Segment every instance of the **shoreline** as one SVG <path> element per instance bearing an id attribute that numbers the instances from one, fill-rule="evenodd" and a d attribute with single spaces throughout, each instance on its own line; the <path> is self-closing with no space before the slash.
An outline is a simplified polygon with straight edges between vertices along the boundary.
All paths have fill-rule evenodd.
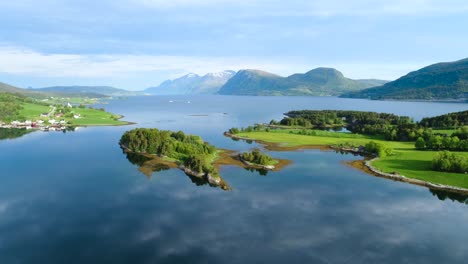
<path id="1" fill-rule="evenodd" d="M 468 194 L 468 188 L 464 188 L 441 184 L 433 183 L 426 181 L 407 177 L 403 175 L 387 173 L 383 172 L 372 166 L 372 162 L 379 159 L 377 156 L 371 159 L 364 157 L 364 159 L 346 162 L 347 165 L 373 176 L 394 180 L 424 187 L 431 189 L 439 190 L 462 194 Z M 264 145 L 266 149 L 277 151 L 296 151 L 306 149 L 318 149 L 322 151 L 331 151 L 329 150 L 341 151 L 354 154 L 360 154 L 353 150 L 344 148 L 338 148 L 328 145 L 314 145 L 292 146 L 281 146 L 281 144 L 268 142 L 244 137 L 237 136 L 225 131 L 224 135 L 231 138 L 241 140 L 250 140 Z"/>
<path id="2" fill-rule="evenodd" d="M 131 153 L 144 156 L 150 159 L 139 166 L 139 170 L 144 174 L 149 177 L 150 177 L 153 172 L 151 168 L 154 164 L 151 163 L 167 165 L 170 168 L 176 168 L 180 170 L 190 177 L 194 177 L 200 179 L 205 180 L 212 186 L 219 187 L 224 190 L 231 190 L 231 188 L 224 180 L 221 176 L 214 176 L 209 173 L 195 171 L 182 165 L 179 160 L 175 161 L 171 161 L 165 160 L 161 157 L 154 154 L 134 152 L 126 146 L 122 144 L 119 144 L 125 153 Z"/>

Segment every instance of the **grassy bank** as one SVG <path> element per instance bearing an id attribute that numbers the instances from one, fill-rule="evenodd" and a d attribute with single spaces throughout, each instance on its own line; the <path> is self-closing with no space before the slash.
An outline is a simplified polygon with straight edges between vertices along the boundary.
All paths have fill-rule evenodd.
<path id="1" fill-rule="evenodd" d="M 73 108 L 72 111 L 75 114 L 79 114 L 81 118 L 71 118 L 67 117 L 55 118 L 54 115 L 51 115 L 50 119 L 65 119 L 69 124 L 77 126 L 101 126 L 120 125 L 124 125 L 128 124 L 127 122 L 118 120 L 120 116 L 104 111 L 99 110 L 95 109 L 83 108 Z M 51 113 L 52 108 L 46 105 L 30 103 L 21 103 L 22 108 L 20 111 L 20 116 L 27 120 L 36 120 L 41 119 L 46 121 L 50 118 L 42 118 L 39 116 L 43 113 Z"/>
<path id="2" fill-rule="evenodd" d="M 367 136 L 347 133 L 325 132 L 316 136 L 292 134 L 288 131 L 277 130 L 273 132 L 243 132 L 235 135 L 237 136 L 265 142 L 278 144 L 285 147 L 316 146 L 324 146 L 337 145 L 343 143 L 352 143 L 356 145 L 364 145 L 371 140 L 382 143 L 394 149 L 394 154 L 378 160 L 374 161 L 372 165 L 382 171 L 387 173 L 396 172 L 409 178 L 419 179 L 433 183 L 468 188 L 468 175 L 457 173 L 453 173 L 439 172 L 431 170 L 431 163 L 436 151 L 419 151 L 414 148 L 414 142 L 403 142 L 387 141 Z M 468 152 L 459 152 L 459 154 L 468 156 Z"/>
<path id="3" fill-rule="evenodd" d="M 124 125 L 128 124 L 127 122 L 118 120 L 120 116 L 104 111 L 94 109 L 82 108 L 75 108 L 72 110 L 76 113 L 80 114 L 81 117 L 77 119 L 72 119 L 68 120 L 72 125 L 83 126 L 98 126 L 119 125 Z"/>

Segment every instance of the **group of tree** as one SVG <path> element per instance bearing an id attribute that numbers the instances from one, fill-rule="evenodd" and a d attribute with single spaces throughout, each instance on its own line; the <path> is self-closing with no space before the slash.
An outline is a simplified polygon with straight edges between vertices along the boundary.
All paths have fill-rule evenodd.
<path id="1" fill-rule="evenodd" d="M 369 141 L 364 147 L 365 151 L 372 154 L 377 155 L 377 156 L 382 158 L 388 156 L 392 154 L 393 150 L 392 148 L 384 144 L 375 142 L 373 141 Z"/>
<path id="2" fill-rule="evenodd" d="M 449 152 L 450 151 L 442 151 L 437 154 L 433 159 L 432 164 L 432 169 L 438 171 L 450 172 L 463 173 L 468 173 L 468 157 Z"/>
<path id="3" fill-rule="evenodd" d="M 459 112 L 449 113 L 447 114 L 434 117 L 423 118 L 419 123 L 421 126 L 442 129 L 451 129 L 459 127 L 468 126 L 468 111 L 463 111 Z"/>
<path id="4" fill-rule="evenodd" d="M 250 152 L 245 152 L 241 154 L 240 155 L 241 158 L 246 161 L 252 163 L 262 165 L 272 165 L 272 164 L 274 161 L 274 159 L 270 156 L 261 152 L 260 150 L 256 149 L 255 149 Z"/>
<path id="5" fill-rule="evenodd" d="M 288 125 L 302 119 L 307 121 L 307 125 L 310 121 L 310 125 L 314 127 L 342 126 L 355 133 L 372 134 L 382 133 L 382 128 L 386 126 L 393 125 L 409 124 L 413 122 L 410 117 L 396 115 L 387 113 L 383 113 L 360 111 L 336 110 L 299 110 L 295 111 L 292 111 L 285 113 L 285 117 L 279 122 L 284 125 Z"/>
<path id="6" fill-rule="evenodd" d="M 180 161 L 186 166 L 196 171 L 209 173 L 215 171 L 211 164 L 211 159 L 216 151 L 217 149 L 213 146 L 205 142 L 198 136 L 185 134 L 181 131 L 175 132 L 171 131 L 146 128 L 138 128 L 125 132 L 120 139 L 120 144 L 124 147 L 129 149 L 134 152 L 153 154 L 170 158 Z"/>
<path id="7" fill-rule="evenodd" d="M 464 151 L 468 151 L 468 140 L 466 139 L 461 140 L 456 136 L 449 136 L 433 135 L 428 138 L 420 137 L 416 140 L 415 145 L 416 149 L 423 150 L 447 150 Z"/>

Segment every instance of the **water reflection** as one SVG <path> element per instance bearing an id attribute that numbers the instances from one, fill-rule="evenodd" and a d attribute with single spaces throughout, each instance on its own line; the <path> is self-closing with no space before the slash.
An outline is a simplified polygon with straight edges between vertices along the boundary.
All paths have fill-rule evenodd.
<path id="1" fill-rule="evenodd" d="M 129 162 L 137 166 L 139 171 L 149 178 L 154 174 L 152 173 L 173 169 L 179 169 L 179 167 L 176 163 L 162 159 L 158 156 L 140 153 L 129 152 L 124 150 L 123 152 Z M 223 150 L 220 154 L 220 156 L 213 165 L 219 170 L 221 166 L 234 166 L 241 167 L 250 172 L 256 172 L 261 176 L 267 176 L 269 170 L 267 169 L 255 166 L 249 166 L 239 160 L 237 152 L 227 150 Z M 225 190 L 230 190 L 229 185 L 221 178 L 221 184 L 214 184 L 209 181 L 207 177 L 198 177 L 188 174 L 186 174 L 196 186 L 208 185 L 214 187 L 219 187 Z M 279 159 L 273 171 L 279 171 L 283 168 L 291 163 L 289 160 Z"/>
<path id="2" fill-rule="evenodd" d="M 450 200 L 454 202 L 460 202 L 458 203 L 468 204 L 468 195 L 466 194 L 457 193 L 453 192 L 449 192 L 440 190 L 429 189 L 430 193 L 436 197 L 441 201 Z"/>
<path id="3" fill-rule="evenodd" d="M 0 128 L 0 140 L 11 139 L 19 138 L 30 133 L 34 132 L 36 130 L 28 130 L 24 128 Z"/>

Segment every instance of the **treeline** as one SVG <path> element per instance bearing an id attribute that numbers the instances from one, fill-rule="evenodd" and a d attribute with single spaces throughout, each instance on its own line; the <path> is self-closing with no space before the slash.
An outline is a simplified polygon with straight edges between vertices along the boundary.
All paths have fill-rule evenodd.
<path id="1" fill-rule="evenodd" d="M 451 129 L 463 126 L 468 126 L 468 111 L 463 111 L 459 112 L 449 113 L 447 114 L 434 117 L 423 118 L 419 123 L 421 126 L 442 129 Z"/>
<path id="2" fill-rule="evenodd" d="M 120 139 L 120 144 L 134 152 L 153 154 L 170 158 L 177 160 L 183 163 L 183 165 L 197 172 L 214 173 L 215 170 L 211 163 L 211 159 L 217 150 L 215 147 L 205 142 L 198 136 L 185 134 L 181 131 L 175 132 L 171 131 L 145 128 L 138 128 L 125 132 Z"/>
<path id="3" fill-rule="evenodd" d="M 350 132 L 368 135 L 384 135 L 386 139 L 393 140 L 401 139 L 402 140 L 409 140 L 409 133 L 408 129 L 413 130 L 412 124 L 415 124 L 409 116 L 399 116 L 394 114 L 359 111 L 333 110 L 300 110 L 298 111 L 292 111 L 285 113 L 286 117 L 279 122 L 281 125 L 292 126 L 290 125 L 301 126 L 301 124 L 306 124 L 305 128 L 314 127 L 322 128 L 331 126 L 334 127 L 339 126 L 347 128 Z"/>
<path id="4" fill-rule="evenodd" d="M 236 134 L 243 132 L 249 132 L 260 131 L 264 131 L 269 132 L 270 130 L 270 128 L 264 125 L 260 124 L 257 124 L 253 126 L 249 126 L 245 128 L 238 128 L 234 127 L 229 129 L 228 132 L 233 135 Z"/>
<path id="5" fill-rule="evenodd" d="M 417 139 L 415 143 L 415 148 L 422 150 L 447 150 L 464 151 L 468 151 L 468 126 L 465 126 L 456 130 L 452 135 L 445 135 L 439 134 L 427 133 Z M 428 128 L 427 132 L 428 131 L 432 132 L 432 130 Z"/>
<path id="6" fill-rule="evenodd" d="M 433 158 L 432 165 L 432 169 L 438 171 L 450 172 L 463 173 L 468 173 L 468 157 L 449 152 L 450 151 L 444 151 L 439 153 Z"/>
<path id="7" fill-rule="evenodd" d="M 272 165 L 272 164 L 274 161 L 274 159 L 270 156 L 266 154 L 260 152 L 260 150 L 256 149 L 255 149 L 250 152 L 247 152 L 240 154 L 240 157 L 244 160 L 251 163 L 262 165 Z"/>
<path id="8" fill-rule="evenodd" d="M 409 116 L 399 116 L 394 114 L 357 111 L 327 110 L 301 110 L 299 111 L 292 111 L 285 113 L 286 117 L 279 122 L 272 120 L 270 124 L 278 124 L 286 126 L 298 126 L 306 128 L 311 128 L 315 127 L 320 128 L 341 126 L 353 133 L 382 136 L 384 139 L 394 141 L 415 141 L 421 137 L 426 140 L 439 135 L 433 132 L 432 128 L 443 129 L 451 129 L 468 125 L 468 111 L 447 114 L 430 118 L 424 118 L 421 122 L 415 123 Z M 459 138 L 457 139 L 463 140 L 468 139 L 468 131 L 462 129 L 453 134 Z M 439 136 L 447 136 L 441 134 Z"/>

